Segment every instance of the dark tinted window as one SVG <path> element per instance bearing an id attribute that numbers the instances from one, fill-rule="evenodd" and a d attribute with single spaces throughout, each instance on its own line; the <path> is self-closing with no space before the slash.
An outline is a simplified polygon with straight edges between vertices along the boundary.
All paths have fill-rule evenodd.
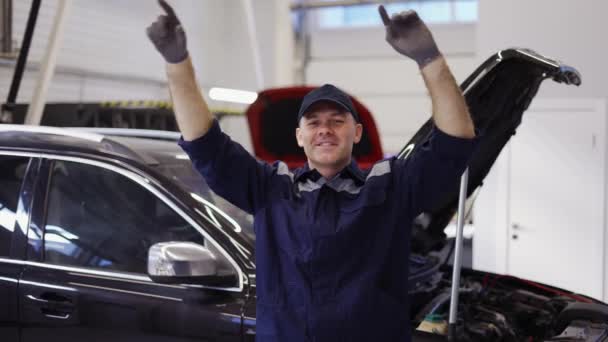
<path id="1" fill-rule="evenodd" d="M 9 256 L 12 233 L 15 229 L 16 217 L 19 195 L 23 179 L 26 171 L 29 158 L 13 156 L 0 155 L 0 247 L 0 256 Z"/>
<path id="2" fill-rule="evenodd" d="M 99 167 L 75 162 L 56 161 L 53 168 L 50 187 L 47 220 L 45 227 L 45 262 L 57 264 L 90 267 L 140 273 L 146 273 L 148 248 L 157 242 L 170 241 L 191 241 L 203 245 L 204 241 L 201 234 L 155 195 L 136 182 L 114 171 Z"/>

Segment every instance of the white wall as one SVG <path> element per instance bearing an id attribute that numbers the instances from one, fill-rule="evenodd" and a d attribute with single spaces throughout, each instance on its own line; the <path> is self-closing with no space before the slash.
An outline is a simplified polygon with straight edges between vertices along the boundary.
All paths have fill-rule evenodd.
<path id="1" fill-rule="evenodd" d="M 48 93 L 47 102 L 91 102 L 109 100 L 168 100 L 169 94 L 166 85 L 163 60 L 148 40 L 144 30 L 163 12 L 155 0 L 121 0 L 79 0 L 73 2 L 67 21 L 62 47 L 58 57 L 57 68 Z M 256 81 L 251 44 L 247 29 L 243 0 L 170 0 L 186 30 L 189 50 L 192 57 L 200 84 L 206 95 L 211 85 L 256 91 L 260 90 Z M 293 41 L 288 0 L 252 1 L 264 81 L 262 88 L 293 83 Z M 22 81 L 17 102 L 30 102 L 37 79 L 37 67 L 43 57 L 58 4 L 57 0 L 42 1 L 28 60 L 28 67 Z M 14 1 L 13 34 L 20 48 L 32 0 Z M 229 119 L 224 127 L 233 133 L 234 138 L 246 146 L 250 145 L 245 119 Z M 14 65 L 6 62 L 0 63 L 0 94 L 3 102 L 8 93 L 13 74 Z M 208 100 L 212 109 L 243 110 L 243 105 Z"/>
<path id="2" fill-rule="evenodd" d="M 315 85 L 330 83 L 342 88 L 361 100 L 372 112 L 379 130 L 385 153 L 397 153 L 423 123 L 430 117 L 431 109 L 430 99 L 417 66 L 414 62 L 394 51 L 385 40 L 385 31 L 383 26 L 369 28 L 359 28 L 320 30 L 313 33 L 311 37 L 311 60 L 306 71 L 306 80 L 308 84 Z M 431 29 L 442 52 L 446 57 L 453 72 L 458 81 L 463 81 L 476 66 L 475 53 L 475 25 L 433 25 Z"/>
<path id="3" fill-rule="evenodd" d="M 144 0 L 121 1 L 117 0 L 98 1 L 90 0 L 75 0 L 68 18 L 62 47 L 58 58 L 57 71 L 49 92 L 49 101 L 90 101 L 130 99 L 165 99 L 169 97 L 165 87 L 164 62 L 147 38 L 145 30 L 162 12 L 156 1 Z M 202 87 L 221 86 L 257 91 L 254 69 L 242 0 L 172 0 L 172 4 L 186 29 L 189 49 Z M 277 58 L 291 57 L 290 44 L 291 40 L 287 0 L 253 1 L 265 82 L 264 86 L 273 86 L 279 83 L 291 83 L 283 70 L 291 68 L 289 62 L 276 62 Z M 28 65 L 35 65 L 42 59 L 58 4 L 57 0 L 42 1 L 28 61 Z M 13 1 L 14 10 L 13 25 L 14 36 L 20 46 L 31 4 L 29 0 Z M 31 93 L 37 72 L 30 70 L 25 73 L 18 100 L 25 103 L 31 99 Z M 4 64 L 0 66 L 0 96 L 6 97 L 13 74 L 13 66 Z M 272 17 L 281 13 L 287 11 L 287 20 L 276 21 Z"/>
<path id="4" fill-rule="evenodd" d="M 608 24 L 604 14 L 608 9 L 608 2 L 601 0 L 576 1 L 572 0 L 537 0 L 533 1 L 519 0 L 502 1 L 498 0 L 479 0 L 479 17 L 477 37 L 477 52 L 479 56 L 484 56 L 501 48 L 513 46 L 532 48 L 547 56 L 553 56 L 566 63 L 576 67 L 583 74 L 583 84 L 580 88 L 566 87 L 556 84 L 546 84 L 538 95 L 542 97 L 608 97 L 608 88 L 605 83 L 608 78 L 608 70 L 605 66 L 608 55 L 608 47 L 603 36 L 608 30 Z"/>
<path id="5" fill-rule="evenodd" d="M 605 63 L 608 58 L 608 46 L 602 43 L 601 33 L 608 32 L 608 26 L 604 14 L 608 9 L 608 3 L 604 1 L 539 0 L 535 1 L 515 0 L 507 1 L 487 0 L 479 2 L 479 18 L 477 36 L 477 56 L 483 56 L 502 48 L 513 46 L 531 48 L 547 56 L 553 56 L 569 65 L 576 67 L 582 73 L 582 87 L 565 86 L 549 80 L 543 83 L 535 101 L 558 101 L 565 98 L 579 99 L 589 102 L 606 99 L 608 95 L 608 88 L 605 84 L 608 74 Z M 508 208 L 506 204 L 508 193 L 508 184 L 504 183 L 508 176 L 509 155 L 505 153 L 498 160 L 487 179 L 475 207 L 475 222 L 476 227 L 473 258 L 474 268 L 502 273 L 507 272 L 507 222 Z M 605 255 L 604 273 L 606 290 L 604 295 L 608 294 L 608 273 L 605 269 L 608 262 Z M 555 179 L 556 191 L 563 180 Z M 576 215 L 576 208 L 562 208 L 571 211 Z M 527 124 L 525 114 L 521 125 Z M 545 177 L 552 177 L 551 172 L 547 172 Z"/>
<path id="6" fill-rule="evenodd" d="M 289 6 L 289 0 L 270 0 L 258 1 L 252 0 L 254 23 L 263 78 L 259 81 L 256 76 L 252 41 L 248 31 L 244 0 L 214 0 L 217 4 L 221 3 L 223 7 L 221 11 L 209 13 L 215 22 L 207 27 L 205 38 L 200 42 L 203 53 L 198 66 L 198 75 L 205 93 L 210 86 L 215 86 L 255 91 L 273 87 L 292 85 L 294 78 L 294 43 Z M 232 117 L 222 120 L 222 128 L 236 141 L 240 143 L 248 150 L 252 150 L 247 121 L 244 117 Z M 211 108 L 243 111 L 248 105 L 229 103 L 207 99 Z M 213 42 L 210 46 L 206 46 L 209 41 Z"/>
<path id="7" fill-rule="evenodd" d="M 252 0 L 256 29 L 264 82 L 262 88 L 274 87 L 280 85 L 288 85 L 292 83 L 291 73 L 293 56 L 293 38 L 289 13 L 288 0 L 272 0 L 258 1 Z M 217 84 L 221 84 L 242 89 L 258 91 L 255 70 L 254 57 L 247 29 L 247 20 L 242 0 L 225 1 L 224 31 L 222 40 L 224 53 L 220 55 L 224 58 L 214 65 L 218 73 L 214 74 L 214 80 Z"/>
<path id="8" fill-rule="evenodd" d="M 148 2 L 139 1 L 127 3 L 114 0 L 101 2 L 89 1 L 74 1 L 66 25 L 65 33 L 57 64 L 58 71 L 49 89 L 49 101 L 93 101 L 115 99 L 155 99 L 165 93 L 162 84 L 163 74 L 161 61 L 155 58 L 150 58 L 152 51 L 151 44 L 146 41 L 144 28 L 148 22 L 155 17 L 154 7 Z M 40 10 L 28 59 L 28 65 L 35 65 L 40 62 L 44 54 L 58 4 L 58 1 L 43 1 Z M 14 1 L 13 33 L 20 47 L 30 7 L 32 1 Z M 24 75 L 18 98 L 18 102 L 29 102 L 37 77 L 37 72 L 29 68 Z M 6 97 L 13 73 L 12 66 L 1 67 L 0 95 Z M 88 72 L 98 74 L 94 77 L 85 76 Z"/>

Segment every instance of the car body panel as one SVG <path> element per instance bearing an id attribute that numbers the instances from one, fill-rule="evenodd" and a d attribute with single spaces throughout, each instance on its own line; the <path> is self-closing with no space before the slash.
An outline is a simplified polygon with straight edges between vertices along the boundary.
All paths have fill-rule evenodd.
<path id="1" fill-rule="evenodd" d="M 18 286 L 20 277 L 25 267 L 23 261 L 25 258 L 25 252 L 24 245 L 28 222 L 27 218 L 30 212 L 34 181 L 37 175 L 39 161 L 35 158 L 30 158 L 25 173 L 22 185 L 18 195 L 18 203 L 17 210 L 14 217 L 15 221 L 14 227 L 12 233 L 12 238 L 9 255 L 4 256 L 0 256 L 0 303 L 2 303 L 0 310 L 0 335 L 4 341 L 11 342 L 15 342 L 19 341 L 19 313 Z M 6 214 L 2 215 L 6 218 Z"/>
<path id="2" fill-rule="evenodd" d="M 11 342 L 15 342 L 19 341 L 18 298 L 17 294 L 19 277 L 23 268 L 21 264 L 10 263 L 0 259 L 0 303 L 2 303 L 2 307 L 0 310 L 0 334 L 2 336 L 3 341 Z"/>
<path id="3" fill-rule="evenodd" d="M 93 272 L 76 268 L 59 267 L 31 262 L 21 277 L 19 291 L 21 318 L 21 341 L 40 341 L 51 334 L 58 340 L 67 342 L 88 340 L 103 341 L 239 341 L 241 333 L 241 309 L 243 304 L 239 294 L 178 285 L 164 285 L 120 274 Z"/>
<path id="4" fill-rule="evenodd" d="M 87 154 L 81 151 L 65 155 L 61 149 L 54 150 L 40 145 L 34 157 L 31 146 L 20 152 L 16 149 L 0 151 L 0 154 L 21 155 L 32 157 L 33 163 L 26 177 L 29 188 L 22 192 L 22 203 L 21 214 L 27 218 L 13 238 L 16 260 L 0 261 L 2 279 L 10 286 L 2 286 L 3 300 L 13 320 L 12 329 L 2 336 L 18 339 L 18 331 L 22 341 L 40 341 L 50 334 L 63 341 L 81 341 L 95 336 L 98 341 L 204 341 L 241 341 L 241 311 L 244 305 L 246 290 L 232 291 L 206 289 L 199 285 L 166 285 L 154 283 L 145 275 L 128 274 L 119 272 L 107 272 L 83 268 L 44 264 L 42 241 L 49 170 L 52 158 L 79 158 L 98 162 L 102 160 L 134 170 L 137 163 L 133 163 L 129 166 L 101 155 Z M 137 170 L 140 174 L 145 175 L 145 170 Z"/>

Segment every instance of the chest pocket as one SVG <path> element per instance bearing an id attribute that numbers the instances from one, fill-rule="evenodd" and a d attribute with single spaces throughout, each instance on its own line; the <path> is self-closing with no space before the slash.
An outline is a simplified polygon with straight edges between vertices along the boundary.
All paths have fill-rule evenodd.
<path id="1" fill-rule="evenodd" d="M 381 189 L 366 189 L 359 194 L 341 193 L 344 195 L 341 199 L 340 211 L 346 213 L 353 213 L 369 208 L 380 206 L 385 203 L 386 199 L 386 194 L 385 190 Z"/>

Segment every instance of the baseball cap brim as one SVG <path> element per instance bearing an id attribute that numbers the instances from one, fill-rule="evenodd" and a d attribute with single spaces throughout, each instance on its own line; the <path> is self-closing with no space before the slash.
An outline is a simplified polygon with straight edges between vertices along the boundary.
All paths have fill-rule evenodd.
<path id="1" fill-rule="evenodd" d="M 309 103 L 301 108 L 301 116 L 305 116 L 309 113 L 311 108 L 315 105 L 319 103 L 324 102 L 329 103 L 334 105 L 345 112 L 351 112 L 351 110 L 348 106 L 341 102 L 335 99 L 331 98 L 319 98 L 313 102 Z"/>
<path id="2" fill-rule="evenodd" d="M 323 101 L 335 104 L 339 108 L 347 112 L 351 113 L 355 121 L 359 122 L 359 116 L 349 95 L 338 88 L 330 84 L 326 84 L 313 90 L 306 95 L 303 100 L 297 117 L 298 123 L 302 117 L 308 113 L 313 105 Z"/>

